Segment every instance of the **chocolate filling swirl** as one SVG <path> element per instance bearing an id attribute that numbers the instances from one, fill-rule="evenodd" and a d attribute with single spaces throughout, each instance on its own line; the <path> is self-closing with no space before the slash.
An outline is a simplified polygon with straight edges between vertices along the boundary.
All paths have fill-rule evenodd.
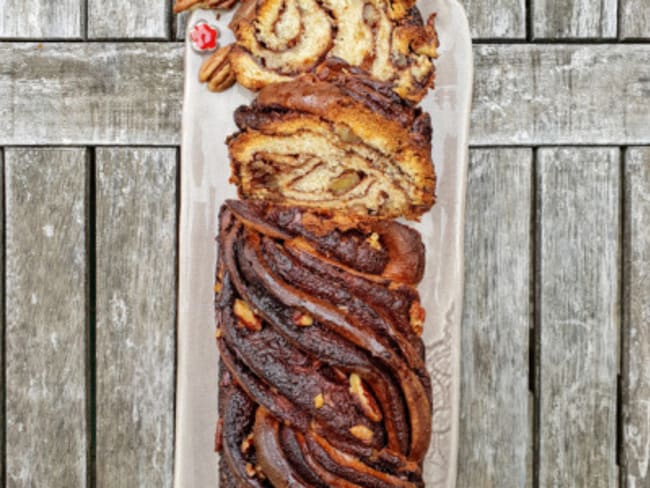
<path id="1" fill-rule="evenodd" d="M 424 364 L 424 348 L 419 336 L 424 316 L 415 286 L 423 274 L 424 250 L 418 233 L 400 223 L 385 221 L 341 231 L 327 224 L 328 217 L 301 209 L 249 202 L 228 201 L 221 210 L 216 287 L 217 342 L 221 353 L 220 416 L 217 446 L 222 452 L 221 469 L 222 486 L 281 487 L 422 487 L 422 460 L 428 448 L 431 431 L 431 382 Z"/>
<path id="2" fill-rule="evenodd" d="M 357 0 L 352 2 L 344 0 L 245 0 L 231 25 L 236 37 L 236 45 L 229 59 L 239 83 L 249 88 L 257 90 L 269 84 L 288 80 L 313 70 L 330 58 L 338 58 L 351 66 L 363 69 L 374 79 L 388 83 L 403 98 L 419 102 L 433 85 L 435 73 L 433 61 L 437 56 L 438 42 L 432 17 L 425 25 L 413 1 L 407 0 Z"/>
<path id="3" fill-rule="evenodd" d="M 429 209 L 434 202 L 436 177 L 431 158 L 431 122 L 429 116 L 409 102 L 401 99 L 385 84 L 370 79 L 362 72 L 339 61 L 331 60 L 313 75 L 306 75 L 294 81 L 276 84 L 262 89 L 253 103 L 239 108 L 234 115 L 240 131 L 228 139 L 232 168 L 232 181 L 236 183 L 241 197 L 334 212 L 344 207 L 347 212 L 340 212 L 337 223 L 342 226 L 347 221 L 350 227 L 370 219 L 417 218 Z"/>
<path id="4" fill-rule="evenodd" d="M 210 83 L 211 89 L 221 91 L 229 87 L 235 79 L 242 85 L 255 91 L 274 83 L 289 81 L 304 74 L 313 72 L 332 59 L 337 59 L 354 68 L 362 69 L 374 80 L 386 83 L 400 97 L 415 102 L 420 101 L 433 86 L 435 78 L 434 60 L 437 56 L 438 41 L 434 14 L 424 23 L 412 0 L 244 0 L 235 13 L 230 25 L 237 41 L 228 48 L 229 70 L 235 75 L 230 83 Z M 230 8 L 238 0 L 177 0 L 176 11 L 200 6 L 206 8 Z M 216 69 L 214 60 L 208 60 L 202 70 L 202 82 L 224 73 L 225 68 Z M 223 52 L 217 52 L 214 56 L 223 58 Z M 206 75 L 205 71 L 214 71 L 214 75 Z"/>

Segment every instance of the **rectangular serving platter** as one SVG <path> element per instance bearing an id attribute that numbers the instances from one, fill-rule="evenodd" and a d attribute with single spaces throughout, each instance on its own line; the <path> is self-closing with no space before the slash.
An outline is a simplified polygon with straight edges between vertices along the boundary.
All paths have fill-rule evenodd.
<path id="1" fill-rule="evenodd" d="M 230 169 L 225 138 L 237 130 L 232 115 L 238 106 L 249 103 L 254 97 L 253 93 L 237 85 L 222 93 L 211 93 L 198 80 L 198 72 L 205 56 L 195 52 L 187 41 L 185 56 L 185 84 L 182 132 L 179 261 L 178 350 L 176 408 L 175 488 L 205 488 L 218 486 L 218 455 L 213 451 L 217 416 L 218 355 L 215 343 L 213 291 L 216 254 L 217 214 L 224 200 L 236 197 L 236 189 L 229 183 Z M 462 311 L 464 206 L 467 170 L 469 117 L 473 74 L 471 40 L 464 10 L 456 0 L 423 0 L 417 4 L 425 19 L 433 12 L 437 13 L 436 25 L 440 40 L 435 89 L 422 101 L 422 107 L 431 114 L 434 129 L 433 154 L 438 180 L 436 205 L 415 226 L 421 233 L 427 250 L 425 275 L 419 289 L 427 314 L 423 338 L 426 344 L 427 365 L 433 379 L 433 435 L 425 463 L 425 485 L 434 488 L 453 488 L 456 479 L 460 366 L 460 330 Z M 190 27 L 203 19 L 219 26 L 221 46 L 233 42 L 232 34 L 227 27 L 233 12 L 220 13 L 217 19 L 214 11 L 195 10 L 187 21 Z"/>

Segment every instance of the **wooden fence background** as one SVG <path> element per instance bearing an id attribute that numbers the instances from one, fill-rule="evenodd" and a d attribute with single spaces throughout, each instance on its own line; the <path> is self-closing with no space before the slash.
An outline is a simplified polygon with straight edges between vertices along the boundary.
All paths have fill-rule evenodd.
<path id="1" fill-rule="evenodd" d="M 466 297 L 462 335 L 463 359 L 459 488 L 584 487 L 650 488 L 650 0 L 464 0 L 475 40 L 475 86 L 466 231 Z M 4 376 L 0 378 L 0 463 L 5 487 L 171 487 L 173 470 L 177 222 L 183 23 L 172 16 L 170 0 L 0 0 L 0 161 L 2 169 L 2 358 Z"/>

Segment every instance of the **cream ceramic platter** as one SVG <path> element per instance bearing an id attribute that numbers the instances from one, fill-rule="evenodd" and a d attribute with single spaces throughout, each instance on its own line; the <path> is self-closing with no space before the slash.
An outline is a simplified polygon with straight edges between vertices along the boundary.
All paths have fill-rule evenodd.
<path id="1" fill-rule="evenodd" d="M 185 56 L 185 85 L 182 134 L 177 383 L 176 416 L 175 488 L 205 488 L 218 486 L 218 457 L 214 450 L 214 437 L 217 418 L 217 373 L 218 357 L 214 335 L 213 286 L 216 252 L 217 215 L 223 200 L 236 197 L 235 188 L 228 182 L 230 171 L 225 138 L 236 130 L 232 114 L 238 106 L 249 103 L 254 96 L 247 89 L 236 86 L 223 93 L 211 93 L 196 78 L 204 56 L 194 52 L 187 41 Z M 427 314 L 424 336 L 427 352 L 427 364 L 433 380 L 434 413 L 432 443 L 425 462 L 425 479 L 428 488 L 453 488 L 456 476 L 460 366 L 460 334 L 463 282 L 463 220 L 468 155 L 467 150 L 472 81 L 472 60 L 471 41 L 465 13 L 456 0 L 424 0 L 417 3 L 425 19 L 437 11 L 436 25 L 441 43 L 437 64 L 436 87 L 422 102 L 422 107 L 431 114 L 434 128 L 433 156 L 438 177 L 437 204 L 416 226 L 422 234 L 427 250 L 426 272 L 419 289 Z M 215 21 L 215 12 L 197 10 L 190 15 L 189 28 L 202 19 L 218 25 L 221 35 L 219 40 L 222 45 L 232 42 L 232 33 L 226 28 L 232 13 L 223 14 Z"/>

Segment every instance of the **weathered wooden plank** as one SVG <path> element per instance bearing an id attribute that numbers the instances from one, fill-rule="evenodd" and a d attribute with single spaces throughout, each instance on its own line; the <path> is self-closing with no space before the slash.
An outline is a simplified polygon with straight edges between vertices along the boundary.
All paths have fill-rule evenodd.
<path id="1" fill-rule="evenodd" d="M 81 39 L 84 34 L 83 24 L 84 20 L 84 0 L 0 0 L 0 38 L 23 39 L 43 38 L 48 39 Z"/>
<path id="2" fill-rule="evenodd" d="M 31 43 L 0 43 L 0 84 L 0 114 L 4 130 L 0 132 L 0 144 L 8 145 L 61 143 L 98 145 L 161 144 L 178 144 L 180 135 L 180 106 L 182 95 L 182 45 L 178 43 L 46 43 L 41 50 Z M 608 144 L 642 144 L 650 141 L 650 45 L 497 45 L 475 45 L 475 84 L 472 119 L 471 144 L 482 145 Z M 439 87 L 439 96 L 445 96 L 446 87 Z"/>
<path id="3" fill-rule="evenodd" d="M 172 486 L 174 423 L 176 240 L 177 155 L 175 149 L 113 148 L 96 150 L 97 193 L 96 202 L 97 321 L 96 338 L 97 382 L 97 444 L 96 473 L 98 487 Z"/>
<path id="4" fill-rule="evenodd" d="M 487 2 L 483 0 L 466 0 L 462 2 L 467 14 L 472 36 L 475 39 L 526 39 L 526 0 L 502 0 Z"/>
<path id="5" fill-rule="evenodd" d="M 619 199 L 620 195 L 619 150 L 614 148 L 560 149 L 540 149 L 538 155 L 539 303 L 538 379 L 539 409 L 539 486 L 550 487 L 588 486 L 594 488 L 617 487 L 616 447 L 616 418 L 619 329 Z"/>
<path id="6" fill-rule="evenodd" d="M 463 357 L 461 391 L 459 471 L 457 485 L 461 487 L 488 488 L 523 488 L 532 485 L 532 404 L 529 400 L 529 333 L 531 325 L 530 295 L 531 243 L 531 211 L 532 151 L 528 149 L 486 149 L 472 151 L 469 172 L 465 235 L 465 290 L 462 344 Z"/>
<path id="7" fill-rule="evenodd" d="M 532 145 L 537 144 L 628 144 L 650 142 L 650 45 L 480 45 L 475 47 L 475 80 L 472 119 L 471 143 L 483 145 L 510 144 Z"/>
<path id="8" fill-rule="evenodd" d="M 126 0 L 88 0 L 88 38 L 95 39 L 167 39 L 169 35 L 170 6 L 168 0 L 141 0 L 137 2 Z"/>
<path id="9" fill-rule="evenodd" d="M 86 348 L 87 274 L 85 227 L 86 180 L 86 150 L 69 148 L 65 149 L 6 149 L 6 413 L 7 487 L 43 486 L 61 488 L 86 487 L 87 455 L 86 384 Z"/>
<path id="10" fill-rule="evenodd" d="M 620 34 L 623 39 L 645 39 L 650 38 L 650 3 L 646 0 L 621 0 L 620 30 Z"/>
<path id="11" fill-rule="evenodd" d="M 650 283 L 650 235 L 647 230 L 650 226 L 650 148 L 632 148 L 627 151 L 625 165 L 625 228 L 624 237 L 625 247 L 623 353 L 622 374 L 623 433 L 622 452 L 623 486 L 631 488 L 650 486 Z"/>
<path id="12" fill-rule="evenodd" d="M 617 0 L 604 0 L 596 2 L 592 0 L 536 0 L 533 4 L 533 38 L 550 38 L 554 39 L 571 38 L 577 39 L 596 38 L 614 39 L 617 34 Z"/>
<path id="13" fill-rule="evenodd" d="M 30 43 L 0 43 L 0 117 L 3 123 L 0 139 L 1 143 L 21 144 L 76 143 L 105 145 L 110 143 L 155 144 L 176 144 L 180 139 L 180 113 L 183 69 L 181 43 L 46 43 L 41 46 Z"/>
<path id="14" fill-rule="evenodd" d="M 189 17 L 189 12 L 183 12 L 179 14 L 175 14 L 175 38 L 180 41 L 184 41 L 187 31 L 186 27 L 187 21 Z"/>

